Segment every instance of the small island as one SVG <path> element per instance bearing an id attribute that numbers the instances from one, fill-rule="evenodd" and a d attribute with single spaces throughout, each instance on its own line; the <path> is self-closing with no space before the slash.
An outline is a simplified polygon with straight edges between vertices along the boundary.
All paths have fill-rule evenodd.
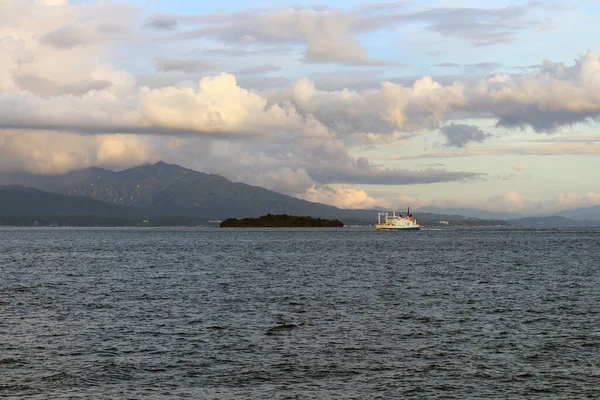
<path id="1" fill-rule="evenodd" d="M 220 227 L 225 228 L 253 228 L 257 227 L 264 228 L 309 227 L 343 227 L 344 223 L 336 219 L 330 220 L 319 218 L 315 218 L 307 216 L 296 216 L 284 214 L 276 215 L 268 214 L 257 218 L 246 218 L 240 219 L 230 218 L 221 222 Z"/>

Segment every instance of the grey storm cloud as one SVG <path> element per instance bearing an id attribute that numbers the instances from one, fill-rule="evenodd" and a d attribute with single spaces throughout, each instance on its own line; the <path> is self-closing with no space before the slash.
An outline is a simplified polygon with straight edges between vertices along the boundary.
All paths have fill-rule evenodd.
<path id="1" fill-rule="evenodd" d="M 241 58 L 242 57 L 248 57 L 261 56 L 271 54 L 275 55 L 288 53 L 293 51 L 293 47 L 289 46 L 251 46 L 241 47 L 231 46 L 229 47 L 199 49 L 198 52 L 203 55 L 218 56 Z"/>
<path id="2" fill-rule="evenodd" d="M 149 22 L 148 22 L 146 26 L 154 29 L 172 31 L 176 30 L 179 24 L 177 20 L 175 19 L 171 19 L 156 17 L 158 18 L 154 18 Z"/>
<path id="3" fill-rule="evenodd" d="M 267 73 L 271 72 L 280 71 L 283 69 L 282 67 L 270 64 L 264 64 L 260 65 L 242 68 L 235 71 L 236 74 L 245 75 L 258 75 Z"/>
<path id="4" fill-rule="evenodd" d="M 461 64 L 450 62 L 445 62 L 443 63 L 435 64 L 434 67 L 451 68 L 464 68 L 467 72 L 474 73 L 488 73 L 501 67 L 502 64 L 495 62 L 484 62 L 472 64 Z"/>
<path id="5" fill-rule="evenodd" d="M 397 8 L 402 12 L 395 12 L 393 7 L 386 8 L 386 13 L 365 16 L 354 21 L 352 28 L 354 32 L 369 32 L 387 26 L 403 23 L 421 22 L 427 24 L 427 29 L 437 32 L 447 37 L 456 37 L 467 41 L 476 46 L 485 46 L 515 41 L 519 32 L 529 29 L 538 28 L 544 25 L 544 21 L 524 18 L 534 9 L 543 7 L 542 3 L 537 1 L 531 1 L 522 6 L 512 6 L 495 9 L 490 8 L 442 7 L 414 12 L 405 12 L 405 3 L 399 3 Z"/>
<path id="6" fill-rule="evenodd" d="M 40 96 L 47 97 L 63 95 L 68 95 L 81 96 L 93 90 L 104 90 L 112 87 L 112 82 L 105 80 L 96 80 L 88 79 L 73 83 L 61 83 L 31 74 L 15 75 L 15 83 L 22 89 L 34 93 Z"/>
<path id="7" fill-rule="evenodd" d="M 465 66 L 469 72 L 476 73 L 489 73 L 495 70 L 500 68 L 502 65 L 501 63 L 493 62 L 484 62 L 480 63 L 470 64 Z"/>
<path id="8" fill-rule="evenodd" d="M 155 66 L 159 71 L 168 72 L 179 71 L 190 74 L 194 74 L 214 70 L 221 68 L 214 63 L 201 60 L 191 59 L 158 58 L 160 59 L 155 60 Z"/>
<path id="9" fill-rule="evenodd" d="M 316 148 L 304 149 L 302 166 L 314 181 L 323 184 L 343 183 L 348 184 L 383 185 L 407 185 L 462 181 L 481 178 L 482 174 L 461 171 L 455 172 L 430 168 L 417 170 L 386 168 L 370 163 L 367 158 L 361 157 L 353 161 L 345 149 L 324 146 Z"/>
<path id="10" fill-rule="evenodd" d="M 449 68 L 462 67 L 462 65 L 460 64 L 449 62 L 443 62 L 445 63 L 440 63 L 433 66 L 440 67 Z"/>
<path id="11" fill-rule="evenodd" d="M 340 183 L 374 185 L 403 185 L 426 184 L 469 180 L 482 177 L 482 174 L 470 172 L 451 172 L 441 169 L 410 170 L 398 169 L 386 169 L 380 170 L 373 168 L 356 168 L 354 169 L 339 170 L 333 169 L 313 170 L 309 169 L 307 170 L 312 179 L 323 184 Z"/>
<path id="12" fill-rule="evenodd" d="M 90 38 L 79 28 L 72 26 L 65 26 L 50 32 L 43 36 L 40 40 L 41 43 L 58 49 L 72 48 L 90 43 Z"/>
<path id="13" fill-rule="evenodd" d="M 598 118 L 599 114 L 598 110 L 588 112 L 562 110 L 564 111 L 547 111 L 541 110 L 533 105 L 525 105 L 517 110 L 513 110 L 509 113 L 498 113 L 498 120 L 496 126 L 500 127 L 515 128 L 524 128 L 530 125 L 535 131 L 551 133 L 559 129 L 560 127 L 570 125 L 590 119 Z"/>
<path id="14" fill-rule="evenodd" d="M 440 133 L 447 138 L 448 145 L 455 147 L 465 147 L 470 142 L 475 142 L 480 143 L 490 137 L 491 135 L 483 131 L 479 128 L 475 126 L 463 124 L 452 124 L 440 128 Z"/>

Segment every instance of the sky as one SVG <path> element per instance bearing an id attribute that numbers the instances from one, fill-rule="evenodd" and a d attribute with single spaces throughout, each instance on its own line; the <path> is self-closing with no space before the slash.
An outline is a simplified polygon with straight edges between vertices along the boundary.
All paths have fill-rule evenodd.
<path id="1" fill-rule="evenodd" d="M 596 22 L 600 16 L 600 3 L 592 1 L 394 1 L 390 2 L 342 1 L 222 0 L 218 2 L 154 0 L 94 1 L 82 0 L 0 0 L 0 169 L 52 174 L 93 166 L 118 170 L 160 160 L 298 197 L 346 208 L 467 207 L 507 212 L 548 212 L 600 204 L 600 30 Z"/>

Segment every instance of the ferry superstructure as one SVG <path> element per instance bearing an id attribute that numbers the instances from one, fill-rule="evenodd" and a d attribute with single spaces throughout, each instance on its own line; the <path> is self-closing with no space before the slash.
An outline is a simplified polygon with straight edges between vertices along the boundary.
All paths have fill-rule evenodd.
<path id="1" fill-rule="evenodd" d="M 410 213 L 410 209 L 408 209 L 405 218 L 400 213 L 398 216 L 394 210 L 390 216 L 390 212 L 378 212 L 378 222 L 376 225 L 376 230 L 421 230 L 420 226 L 417 221 Z"/>

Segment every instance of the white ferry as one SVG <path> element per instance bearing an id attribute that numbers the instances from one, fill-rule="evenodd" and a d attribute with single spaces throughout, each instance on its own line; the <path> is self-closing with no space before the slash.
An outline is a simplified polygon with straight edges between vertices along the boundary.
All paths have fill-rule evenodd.
<path id="1" fill-rule="evenodd" d="M 410 209 L 408 209 L 405 218 L 400 213 L 398 216 L 394 210 L 391 215 L 387 212 L 378 212 L 378 222 L 376 225 L 376 230 L 421 230 L 420 226 L 417 221 L 410 213 Z"/>

